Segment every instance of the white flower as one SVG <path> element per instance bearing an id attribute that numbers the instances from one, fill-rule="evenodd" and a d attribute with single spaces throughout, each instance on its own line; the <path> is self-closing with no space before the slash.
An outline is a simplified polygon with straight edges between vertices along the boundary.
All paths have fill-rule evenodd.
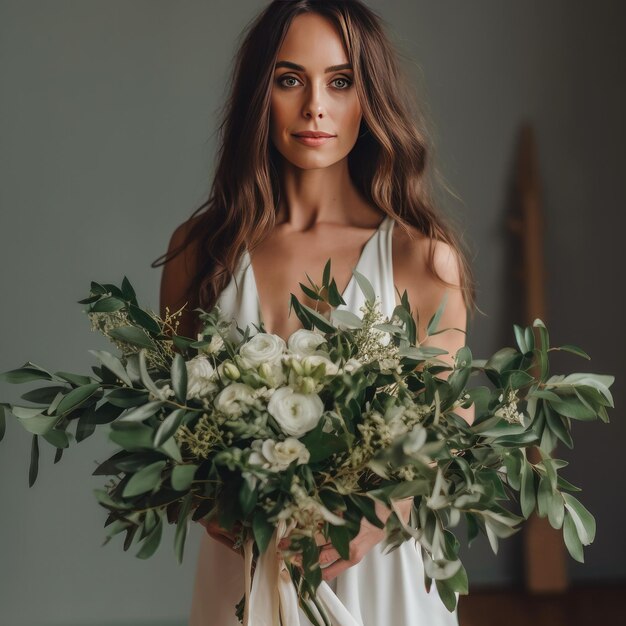
<path id="1" fill-rule="evenodd" d="M 220 334 L 216 333 L 211 336 L 210 343 L 199 350 L 203 353 L 210 354 L 214 354 L 218 352 L 223 349 L 224 345 L 224 341 Z M 205 337 L 202 333 L 198 333 L 197 338 L 198 341 L 205 341 Z"/>
<path id="2" fill-rule="evenodd" d="M 274 392 L 268 403 L 268 411 L 287 435 L 298 437 L 311 430 L 317 425 L 324 409 L 323 402 L 317 394 L 303 394 L 294 392 L 291 387 L 281 387 Z"/>
<path id="3" fill-rule="evenodd" d="M 518 405 L 517 390 L 512 389 L 508 391 L 506 402 L 504 406 L 498 408 L 493 414 L 506 420 L 507 422 L 512 423 L 523 424 L 524 414 L 517 410 Z M 503 394 L 500 394 L 499 401 L 502 402 L 504 398 Z"/>
<path id="4" fill-rule="evenodd" d="M 186 362 L 187 378 L 187 399 L 198 398 L 205 396 L 215 390 L 217 387 L 214 381 L 216 374 L 215 370 L 207 357 L 203 355 L 199 355 Z"/>
<path id="5" fill-rule="evenodd" d="M 317 350 L 318 346 L 326 341 L 324 337 L 321 333 L 304 329 L 299 329 L 290 335 L 287 344 L 290 351 L 302 357 L 310 355 L 318 354 L 322 351 Z"/>
<path id="6" fill-rule="evenodd" d="M 280 336 L 267 333 L 257 333 L 246 343 L 241 347 L 239 353 L 251 366 L 257 366 L 267 362 L 273 362 L 280 359 L 286 348 L 286 343 Z"/>
<path id="7" fill-rule="evenodd" d="M 249 459 L 249 463 L 253 465 L 257 465 L 275 472 L 287 469 L 292 462 L 297 460 L 297 464 L 303 464 L 308 462 L 310 458 L 310 454 L 305 445 L 293 437 L 289 437 L 283 441 L 276 441 L 272 439 L 253 441 L 251 447 L 253 451 L 250 455 Z"/>
<path id="8" fill-rule="evenodd" d="M 164 385 L 158 389 L 158 393 L 154 394 L 151 392 L 149 392 L 149 400 L 153 401 L 154 400 L 166 401 L 170 397 L 176 395 L 168 383 Z"/>
<path id="9" fill-rule="evenodd" d="M 216 409 L 228 415 L 238 415 L 241 411 L 241 403 L 246 404 L 251 404 L 255 397 L 253 388 L 243 383 L 234 382 L 224 388 L 216 397 L 214 403 Z"/>
<path id="10" fill-rule="evenodd" d="M 309 355 L 301 358 L 301 364 L 305 373 L 310 372 L 323 362 L 325 365 L 325 371 L 326 375 L 335 375 L 338 371 L 338 366 L 327 357 L 322 355 Z"/>
<path id="11" fill-rule="evenodd" d="M 262 364 L 258 369 L 260 375 L 273 389 L 283 385 L 286 379 L 281 361 L 275 361 L 273 362 L 267 362 Z"/>
<path id="12" fill-rule="evenodd" d="M 343 369 L 344 371 L 349 373 L 354 371 L 359 368 L 363 365 L 358 359 L 354 358 L 351 358 L 345 362 Z"/>

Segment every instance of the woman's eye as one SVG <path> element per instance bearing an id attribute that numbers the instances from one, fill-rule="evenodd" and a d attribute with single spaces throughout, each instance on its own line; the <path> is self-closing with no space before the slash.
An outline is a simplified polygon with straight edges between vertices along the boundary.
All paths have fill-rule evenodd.
<path id="1" fill-rule="evenodd" d="M 339 87 L 340 90 L 346 89 L 350 87 L 352 83 L 352 81 L 346 78 L 342 77 L 337 77 L 339 78 L 334 79 L 335 84 L 338 81 L 343 82 L 345 86 Z"/>
<path id="2" fill-rule="evenodd" d="M 299 80 L 295 77 L 291 76 L 285 76 L 281 78 L 278 80 L 279 85 L 289 87 L 293 85 L 291 84 L 287 85 L 286 83 L 285 85 L 285 81 L 297 81 Z"/>

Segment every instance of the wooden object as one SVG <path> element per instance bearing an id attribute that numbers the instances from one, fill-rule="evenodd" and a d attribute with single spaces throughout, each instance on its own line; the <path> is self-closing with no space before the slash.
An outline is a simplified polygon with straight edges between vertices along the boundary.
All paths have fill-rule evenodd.
<path id="1" fill-rule="evenodd" d="M 537 152 L 534 134 L 531 126 L 525 125 L 521 129 L 516 176 L 516 195 L 519 202 L 519 217 L 511 220 L 508 225 L 520 238 L 522 269 L 521 274 L 525 324 L 530 325 L 538 316 L 547 324 L 546 315 L 544 245 L 544 227 L 541 210 L 541 194 Z M 527 591 L 539 593 L 562 591 L 568 587 L 565 546 L 562 537 L 562 531 L 553 529 L 546 518 L 540 518 L 534 513 L 527 521 L 523 532 L 525 583 Z M 529 460 L 535 463 L 541 459 L 535 447 L 528 449 Z"/>

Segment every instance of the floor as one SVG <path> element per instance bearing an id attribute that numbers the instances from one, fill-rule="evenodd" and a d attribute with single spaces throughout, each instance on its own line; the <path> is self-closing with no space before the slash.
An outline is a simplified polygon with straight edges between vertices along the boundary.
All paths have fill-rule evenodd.
<path id="1" fill-rule="evenodd" d="M 474 591 L 469 595 L 460 597 L 458 610 L 460 626 L 610 626 L 626 623 L 623 606 L 626 599 L 626 583 L 597 586 L 573 587 L 564 594 L 533 595 L 517 590 L 484 590 Z"/>

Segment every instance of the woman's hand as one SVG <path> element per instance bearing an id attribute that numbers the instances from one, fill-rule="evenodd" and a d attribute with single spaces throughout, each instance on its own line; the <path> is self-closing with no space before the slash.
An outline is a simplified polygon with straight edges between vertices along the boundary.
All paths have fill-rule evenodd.
<path id="1" fill-rule="evenodd" d="M 199 520 L 199 523 L 203 525 L 210 536 L 229 548 L 234 550 L 243 556 L 242 548 L 234 549 L 234 545 L 236 541 L 236 535 L 221 527 L 215 519 L 205 519 L 207 518 Z"/>
<path id="2" fill-rule="evenodd" d="M 321 547 L 319 561 L 322 568 L 322 576 L 325 581 L 330 581 L 347 569 L 361 561 L 368 552 L 385 537 L 385 530 L 377 527 L 370 523 L 366 518 L 362 518 L 359 532 L 349 544 L 349 560 L 342 559 L 337 551 L 333 546 L 331 542 L 327 542 L 319 532 L 316 538 L 316 544 Z M 413 501 L 411 497 L 397 501 L 396 505 L 405 523 L 409 522 Z M 375 507 L 377 516 L 385 523 L 392 511 L 376 500 Z M 296 565 L 301 566 L 301 556 L 297 555 L 291 559 Z M 279 548 L 286 549 L 290 540 L 284 539 L 279 544 Z"/>
<path id="3" fill-rule="evenodd" d="M 349 544 L 349 560 L 342 559 L 330 542 L 321 548 L 319 561 L 323 569 L 322 574 L 323 580 L 330 581 L 350 567 L 360 562 L 365 555 L 377 544 L 385 538 L 385 529 L 374 526 L 366 518 L 362 518 L 360 531 Z M 408 523 L 413 502 L 413 497 L 398 501 L 396 505 L 404 522 Z M 376 514 L 385 523 L 392 511 L 376 500 L 375 506 Z"/>

